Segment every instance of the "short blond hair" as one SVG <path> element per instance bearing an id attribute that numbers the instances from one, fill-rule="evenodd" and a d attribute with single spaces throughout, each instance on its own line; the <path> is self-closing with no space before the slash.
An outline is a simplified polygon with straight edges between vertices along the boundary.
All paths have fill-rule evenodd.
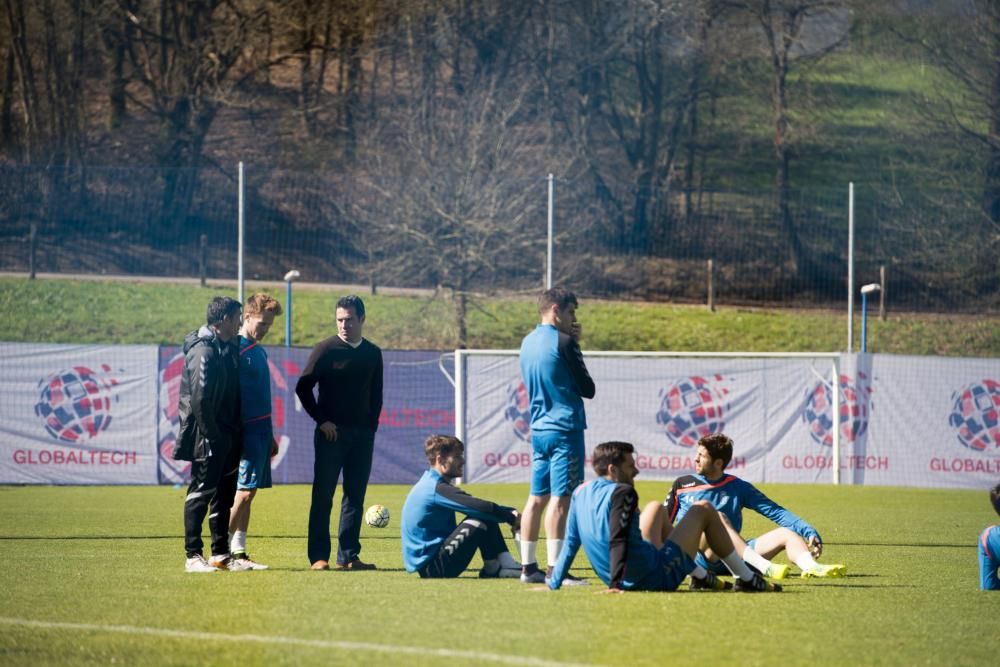
<path id="1" fill-rule="evenodd" d="M 265 293 L 256 293 L 247 299 L 244 309 L 244 315 L 258 315 L 266 312 L 270 312 L 277 316 L 282 314 L 282 308 L 278 300 Z"/>

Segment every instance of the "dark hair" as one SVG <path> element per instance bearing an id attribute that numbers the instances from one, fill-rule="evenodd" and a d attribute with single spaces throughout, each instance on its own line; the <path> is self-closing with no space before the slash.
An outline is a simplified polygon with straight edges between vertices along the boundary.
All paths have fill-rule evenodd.
<path id="1" fill-rule="evenodd" d="M 727 467 L 732 458 L 734 444 L 731 438 L 723 434 L 719 433 L 702 437 L 696 444 L 705 448 L 712 459 L 721 459 L 723 463 L 723 470 Z"/>
<path id="2" fill-rule="evenodd" d="M 991 503 L 995 511 L 1000 515 L 1000 483 L 999 483 L 990 490 L 990 497 Z"/>
<path id="3" fill-rule="evenodd" d="M 632 454 L 635 450 L 634 446 L 630 443 L 617 441 L 611 441 L 602 443 L 596 446 L 592 455 L 592 462 L 593 468 L 596 474 L 601 477 L 606 476 L 610 465 L 614 465 L 619 468 L 624 462 L 627 454 Z"/>
<path id="4" fill-rule="evenodd" d="M 361 297 L 354 295 L 349 295 L 340 298 L 337 302 L 335 308 L 353 309 L 356 316 L 360 319 L 365 318 L 365 307 Z"/>
<path id="5" fill-rule="evenodd" d="M 461 440 L 453 436 L 436 434 L 429 436 L 425 442 L 424 448 L 425 456 L 432 467 L 437 461 L 438 456 L 445 457 L 456 452 L 464 450 L 464 445 Z"/>
<path id="6" fill-rule="evenodd" d="M 578 302 L 574 293 L 564 288 L 551 288 L 542 292 L 538 301 L 538 307 L 539 313 L 542 313 L 555 304 L 559 310 L 565 310 L 569 305 L 578 306 Z"/>
<path id="7" fill-rule="evenodd" d="M 217 324 L 228 317 L 242 309 L 242 304 L 238 301 L 230 297 L 216 296 L 210 302 L 207 308 L 206 319 L 207 325 L 212 325 Z"/>

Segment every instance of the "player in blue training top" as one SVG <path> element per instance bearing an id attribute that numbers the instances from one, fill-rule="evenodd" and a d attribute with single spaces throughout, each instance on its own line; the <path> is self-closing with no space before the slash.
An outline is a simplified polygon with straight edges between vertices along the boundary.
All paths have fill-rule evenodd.
<path id="1" fill-rule="evenodd" d="M 722 433 L 703 437 L 699 440 L 695 462 L 696 474 L 682 476 L 676 479 L 663 505 L 666 509 L 665 524 L 654 529 L 669 532 L 669 526 L 682 519 L 692 506 L 699 501 L 707 501 L 725 517 L 731 538 L 746 562 L 767 576 L 783 579 L 789 569 L 787 565 L 771 563 L 770 559 L 785 549 L 789 559 L 800 568 L 802 577 L 841 577 L 846 575 L 846 566 L 839 564 L 824 565 L 817 562 L 823 547 L 822 539 L 816 530 L 802 519 L 773 501 L 748 482 L 724 472 L 732 457 L 733 441 Z M 747 543 L 741 538 L 743 508 L 751 509 L 781 526 Z M 710 550 L 705 550 L 698 557 L 700 565 L 717 574 L 722 573 L 722 568 Z M 692 587 L 698 587 L 698 582 L 692 581 Z"/>
<path id="2" fill-rule="evenodd" d="M 723 582 L 701 568 L 693 561 L 704 538 L 738 578 L 734 589 L 747 592 L 778 592 L 782 588 L 765 580 L 760 573 L 753 572 L 736 553 L 732 542 L 718 512 L 707 503 L 695 503 L 664 542 L 645 540 L 641 528 L 656 525 L 664 508 L 658 503 L 652 503 L 639 515 L 634 479 L 638 472 L 635 464 L 633 444 L 624 442 L 606 442 L 597 446 L 593 453 L 593 465 L 597 478 L 577 488 L 573 495 L 568 519 L 565 543 L 548 583 L 551 590 L 559 589 L 580 547 L 584 549 L 594 571 L 607 586 L 609 592 L 640 591 L 674 591 L 688 574 L 723 588 Z"/>
<path id="3" fill-rule="evenodd" d="M 998 569 L 1000 569 L 1000 525 L 994 525 L 985 529 L 980 536 L 978 548 L 980 571 L 980 585 L 982 590 L 1000 590 L 1000 578 L 998 578 Z M 990 501 L 995 511 L 1000 515 L 1000 484 L 990 489 Z"/>
<path id="4" fill-rule="evenodd" d="M 499 527 L 499 523 L 508 523 L 516 531 L 521 517 L 515 509 L 474 497 L 453 485 L 453 480 L 462 475 L 465 461 L 463 443 L 453 436 L 432 435 L 425 441 L 424 450 L 430 467 L 408 494 L 403 507 L 401 523 L 401 539 L 404 564 L 408 572 L 417 572 L 421 578 L 454 578 L 463 573 L 478 549 L 484 562 L 479 578 L 518 578 L 522 567 L 510 554 Z M 456 511 L 466 517 L 456 525 Z"/>
<path id="5" fill-rule="evenodd" d="M 247 300 L 239 340 L 240 394 L 243 447 L 239 468 L 236 495 L 230 514 L 229 532 L 232 558 L 228 566 L 228 570 L 263 570 L 269 567 L 251 560 L 246 551 L 246 535 L 250 518 L 251 504 L 258 489 L 272 487 L 270 459 L 278 453 L 278 444 L 274 438 L 272 425 L 271 380 L 267 354 L 260 342 L 268 332 L 276 317 L 282 313 L 281 305 L 275 298 L 263 293 L 256 293 Z"/>
<path id="6" fill-rule="evenodd" d="M 537 566 L 536 550 L 543 508 L 547 507 L 545 522 L 549 571 L 559 556 L 572 492 L 583 480 L 585 454 L 584 431 L 587 427 L 583 398 L 594 398 L 596 389 L 583 360 L 579 344 L 581 328 L 576 318 L 577 300 L 573 293 L 560 287 L 543 291 L 539 299 L 540 324 L 522 340 L 519 358 L 521 374 L 528 394 L 531 423 L 532 473 L 530 493 L 523 512 L 520 549 L 523 566 L 521 581 L 527 583 L 542 583 L 546 575 Z M 565 584 L 582 584 L 587 582 L 570 576 Z"/>

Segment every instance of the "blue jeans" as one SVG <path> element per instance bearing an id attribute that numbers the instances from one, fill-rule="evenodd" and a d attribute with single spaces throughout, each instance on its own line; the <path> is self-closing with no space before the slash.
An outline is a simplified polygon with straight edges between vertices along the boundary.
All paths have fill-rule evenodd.
<path id="1" fill-rule="evenodd" d="M 334 494 L 338 479 L 343 471 L 343 490 L 338 536 L 337 564 L 346 564 L 358 558 L 361 548 L 359 539 L 366 491 L 371 470 L 375 432 L 370 428 L 338 428 L 338 438 L 334 441 L 328 441 L 318 427 L 314 434 L 314 471 L 308 533 L 308 555 L 310 564 L 320 560 L 329 561 L 331 552 L 330 519 Z"/>

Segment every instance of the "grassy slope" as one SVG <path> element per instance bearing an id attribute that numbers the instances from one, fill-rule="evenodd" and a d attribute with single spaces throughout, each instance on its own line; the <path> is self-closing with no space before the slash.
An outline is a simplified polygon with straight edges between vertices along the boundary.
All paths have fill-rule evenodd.
<path id="1" fill-rule="evenodd" d="M 0 323 L 0 341 L 25 342 L 142 344 L 179 343 L 185 334 L 203 320 L 205 304 L 216 294 L 236 295 L 233 289 L 181 285 L 0 278 L 0 308 L 10 315 Z M 597 350 L 751 351 L 836 351 L 846 347 L 846 320 L 840 312 L 722 308 L 714 314 L 701 307 L 658 304 L 584 301 L 578 313 L 584 326 L 584 349 Z M 881 353 L 984 357 L 1000 357 L 1000 318 L 985 317 L 891 314 L 886 322 L 870 319 L 870 349 Z M 376 296 L 365 296 L 369 313 L 366 335 L 386 349 L 453 349 L 455 342 L 453 315 L 446 301 L 415 297 Z M 536 321 L 532 298 L 483 300 L 469 316 L 470 348 L 516 348 Z M 296 289 L 292 339 L 296 345 L 309 346 L 334 332 L 332 307 L 338 293 L 324 290 Z M 278 345 L 284 342 L 284 317 L 280 317 L 267 343 Z M 277 284 L 268 290 L 284 302 L 284 290 Z M 860 335 L 860 323 L 855 326 L 856 341 Z"/>
<path id="2" fill-rule="evenodd" d="M 622 665 L 657 664 L 682 657 L 685 663 L 796 664 L 989 664 L 995 657 L 992 633 L 997 596 L 977 591 L 976 534 L 996 518 L 979 492 L 861 487 L 767 485 L 765 492 L 810 520 L 825 535 L 827 561 L 848 563 L 849 578 L 816 583 L 789 578 L 786 592 L 776 596 L 677 593 L 604 596 L 581 554 L 573 570 L 596 585 L 554 593 L 532 592 L 515 581 L 476 581 L 473 569 L 460 581 L 428 582 L 402 572 L 397 518 L 407 489 L 401 486 L 372 486 L 367 500 L 387 504 L 395 516 L 389 529 L 363 531 L 364 555 L 383 569 L 376 573 L 314 573 L 305 569 L 305 522 L 310 493 L 307 486 L 280 486 L 258 496 L 249 544 L 254 555 L 273 566 L 269 572 L 185 575 L 182 571 L 181 509 L 184 491 L 169 487 L 0 487 L 0 655 L 4 664 L 333 664 L 440 664 L 441 657 L 387 653 L 267 642 L 241 648 L 238 642 L 12 626 L 1 619 L 121 625 L 219 633 L 456 649 L 499 654 L 522 664 L 534 659 Z M 521 505 L 527 490 L 523 485 L 470 486 L 470 492 L 512 505 Z M 639 483 L 642 498 L 662 497 L 668 487 L 661 483 Z M 746 532 L 756 535 L 768 526 L 760 517 L 747 515 Z M 466 657 L 459 664 L 492 662 Z"/>

